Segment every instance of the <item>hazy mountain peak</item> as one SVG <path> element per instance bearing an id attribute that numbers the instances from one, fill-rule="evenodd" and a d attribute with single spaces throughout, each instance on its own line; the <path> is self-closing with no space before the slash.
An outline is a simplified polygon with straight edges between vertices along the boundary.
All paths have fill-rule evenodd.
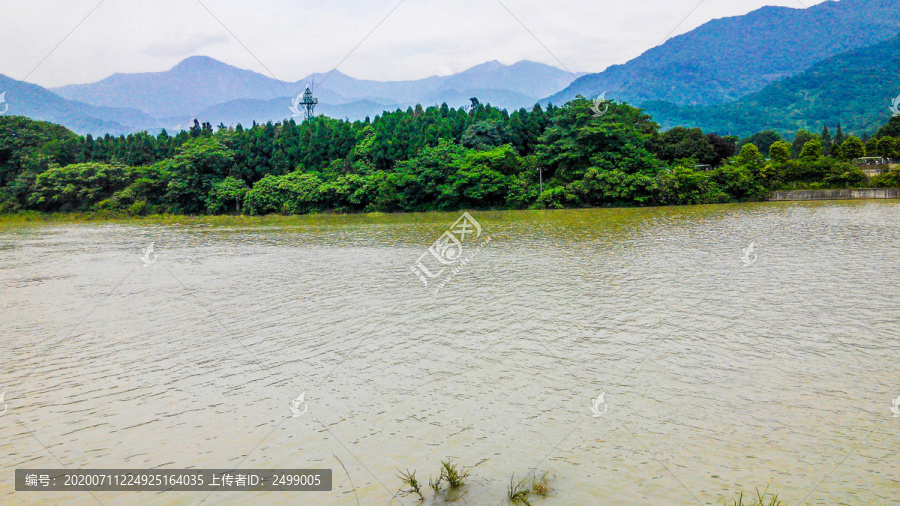
<path id="1" fill-rule="evenodd" d="M 170 71 L 177 72 L 191 72 L 215 70 L 242 70 L 210 57 L 209 56 L 191 56 L 183 60 L 170 69 Z"/>
<path id="2" fill-rule="evenodd" d="M 506 66 L 497 60 L 492 60 L 479 65 L 472 68 L 485 69 L 492 69 L 490 70 L 502 68 Z"/>
<path id="3" fill-rule="evenodd" d="M 315 82 L 316 85 L 324 80 L 327 75 L 327 80 L 325 83 L 333 79 L 355 79 L 337 69 L 332 70 L 334 71 L 315 73 L 309 75 L 297 82 L 305 85 L 309 83 Z"/>

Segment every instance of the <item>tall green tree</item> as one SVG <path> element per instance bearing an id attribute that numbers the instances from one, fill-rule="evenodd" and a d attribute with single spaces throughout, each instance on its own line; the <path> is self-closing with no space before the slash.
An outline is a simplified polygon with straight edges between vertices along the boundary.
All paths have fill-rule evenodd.
<path id="1" fill-rule="evenodd" d="M 878 137 L 871 137 L 866 141 L 865 145 L 866 153 L 870 156 L 875 156 L 878 151 Z"/>
<path id="2" fill-rule="evenodd" d="M 890 136 L 896 138 L 900 138 L 900 116 L 893 116 L 888 122 L 879 129 L 876 135 L 878 137 Z"/>
<path id="3" fill-rule="evenodd" d="M 851 161 L 855 159 L 865 157 L 866 155 L 865 145 L 863 144 L 862 140 L 854 136 L 849 136 L 841 146 L 841 158 L 847 161 Z"/>
<path id="4" fill-rule="evenodd" d="M 736 147 L 738 151 L 746 144 L 751 143 L 755 145 L 761 152 L 768 152 L 773 144 L 782 140 L 781 136 L 773 130 L 765 130 L 767 131 L 759 132 L 747 138 L 741 140 Z"/>
<path id="5" fill-rule="evenodd" d="M 791 145 L 784 141 L 779 141 L 772 144 L 769 150 L 769 156 L 772 161 L 778 163 L 785 163 L 790 160 L 791 152 Z"/>
<path id="6" fill-rule="evenodd" d="M 792 147 L 791 154 L 792 158 L 798 158 L 800 155 L 804 145 L 809 141 L 819 138 L 813 133 L 802 129 L 798 130 L 792 143 Z"/>
<path id="7" fill-rule="evenodd" d="M 878 140 L 877 151 L 876 155 L 892 158 L 898 158 L 897 147 L 897 142 L 895 138 L 890 136 L 885 136 Z"/>
<path id="8" fill-rule="evenodd" d="M 717 153 L 714 145 L 710 142 L 710 138 L 703 134 L 702 130 L 698 128 L 675 127 L 660 135 L 657 141 L 653 143 L 653 152 L 662 160 L 672 162 L 679 160 L 693 158 L 698 164 L 713 165 L 722 159 Z"/>
<path id="9" fill-rule="evenodd" d="M 800 154 L 799 159 L 806 161 L 814 161 L 823 155 L 823 149 L 821 141 L 817 139 L 813 139 L 805 143 Z"/>
<path id="10" fill-rule="evenodd" d="M 830 156 L 831 152 L 831 148 L 833 140 L 829 129 L 827 125 L 823 126 L 821 137 L 822 150 L 823 156 Z"/>
<path id="11" fill-rule="evenodd" d="M 838 146 L 842 145 L 846 138 L 842 128 L 842 126 L 839 122 L 838 124 L 835 136 L 833 140 L 833 144 Z"/>
<path id="12" fill-rule="evenodd" d="M 751 143 L 752 144 L 745 144 L 741 149 L 741 151 L 736 158 L 736 164 L 747 167 L 757 172 L 763 167 L 764 159 L 755 145 Z"/>
<path id="13" fill-rule="evenodd" d="M 204 212 L 206 199 L 213 187 L 227 177 L 233 163 L 232 153 L 212 137 L 200 136 L 180 147 L 173 158 L 162 161 L 155 168 L 168 176 L 166 200 L 174 212 L 185 214 L 198 214 Z"/>

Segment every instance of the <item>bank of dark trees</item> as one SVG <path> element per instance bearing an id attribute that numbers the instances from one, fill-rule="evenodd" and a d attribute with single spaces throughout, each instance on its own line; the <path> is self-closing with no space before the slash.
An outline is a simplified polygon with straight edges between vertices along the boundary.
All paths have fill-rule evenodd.
<path id="1" fill-rule="evenodd" d="M 849 161 L 866 154 L 899 157 L 896 136 L 900 136 L 900 120 L 889 123 L 867 144 L 838 130 L 838 136 L 799 132 L 791 145 L 770 131 L 743 140 L 679 127 L 663 132 L 642 110 L 623 104 L 611 104 L 607 114 L 596 117 L 588 100 L 579 99 L 560 107 L 524 109 L 511 113 L 481 104 L 469 110 L 433 107 L 390 112 L 371 120 L 351 122 L 319 117 L 300 123 L 289 121 L 259 125 L 215 128 L 203 122 L 174 135 L 141 133 L 118 137 L 78 136 L 62 127 L 19 117 L 0 117 L 0 211 L 91 212 L 210 214 L 241 213 L 249 214 L 335 212 L 405 212 L 433 210 L 551 208 L 614 205 L 658 205 L 730 202 L 762 199 L 770 190 L 785 187 L 827 188 L 900 183 L 895 174 L 871 182 Z"/>

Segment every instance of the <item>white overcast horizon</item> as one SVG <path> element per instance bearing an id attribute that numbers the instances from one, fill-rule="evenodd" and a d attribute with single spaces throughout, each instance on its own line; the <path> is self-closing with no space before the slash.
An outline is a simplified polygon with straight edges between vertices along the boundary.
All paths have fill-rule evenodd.
<path id="1" fill-rule="evenodd" d="M 0 40 L 0 74 L 46 87 L 95 82 L 116 73 L 164 72 L 189 56 L 205 56 L 284 81 L 297 81 L 315 72 L 327 72 L 334 68 L 355 78 L 383 81 L 408 80 L 455 73 L 495 59 L 507 65 L 527 59 L 574 72 L 599 72 L 611 65 L 625 63 L 669 38 L 689 31 L 713 19 L 742 15 L 767 5 L 803 9 L 829 0 L 559 0 L 553 4 L 534 0 L 457 0 L 452 2 L 431 0 L 363 0 L 351 2 L 199 0 L 20 0 L 4 6 L 2 14 L 5 22 Z"/>

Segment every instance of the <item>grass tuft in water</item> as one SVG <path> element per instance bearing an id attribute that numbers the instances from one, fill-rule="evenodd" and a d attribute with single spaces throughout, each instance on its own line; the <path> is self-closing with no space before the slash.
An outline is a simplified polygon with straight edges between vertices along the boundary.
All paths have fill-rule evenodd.
<path id="1" fill-rule="evenodd" d="M 527 481 L 527 478 L 516 482 L 515 479 L 515 474 L 511 478 L 508 488 L 507 497 L 508 501 L 512 504 L 523 504 L 527 506 L 531 506 L 529 498 L 532 492 Z"/>
<path id="2" fill-rule="evenodd" d="M 441 461 L 441 469 L 438 478 L 434 479 L 429 479 L 429 485 L 434 491 L 436 495 L 441 497 L 447 502 L 453 502 L 458 500 L 465 496 L 468 491 L 459 490 L 465 485 L 471 469 L 470 467 L 461 467 L 451 459 Z M 442 485 L 446 482 L 447 488 Z"/>
<path id="3" fill-rule="evenodd" d="M 465 468 L 461 468 L 451 459 L 442 462 L 441 477 L 445 479 L 451 488 L 459 488 L 463 486 L 469 475 L 469 470 Z"/>
<path id="4" fill-rule="evenodd" d="M 399 493 L 401 496 L 406 497 L 415 494 L 419 496 L 419 502 L 422 502 L 426 499 L 422 493 L 421 486 L 415 475 L 415 469 L 411 473 L 408 469 L 404 472 L 398 471 L 398 478 L 400 478 L 406 488 L 402 489 Z"/>
<path id="5" fill-rule="evenodd" d="M 786 506 L 786 503 L 778 499 L 778 495 L 768 493 L 768 487 L 764 492 L 760 493 L 758 489 L 756 489 L 757 498 L 749 500 L 753 501 L 745 504 L 743 495 L 744 495 L 743 491 L 740 492 L 737 498 L 733 499 L 727 506 Z"/>
<path id="6" fill-rule="evenodd" d="M 545 497 L 549 494 L 550 488 L 549 484 L 553 477 L 548 477 L 549 472 L 545 472 L 540 479 L 535 478 L 537 477 L 532 478 L 531 489 L 532 487 L 532 493 L 541 497 Z"/>
<path id="7" fill-rule="evenodd" d="M 442 490 L 442 486 L 441 486 L 443 478 L 444 477 L 440 476 L 436 479 L 429 478 L 429 486 L 433 489 L 435 493 L 440 494 Z"/>

